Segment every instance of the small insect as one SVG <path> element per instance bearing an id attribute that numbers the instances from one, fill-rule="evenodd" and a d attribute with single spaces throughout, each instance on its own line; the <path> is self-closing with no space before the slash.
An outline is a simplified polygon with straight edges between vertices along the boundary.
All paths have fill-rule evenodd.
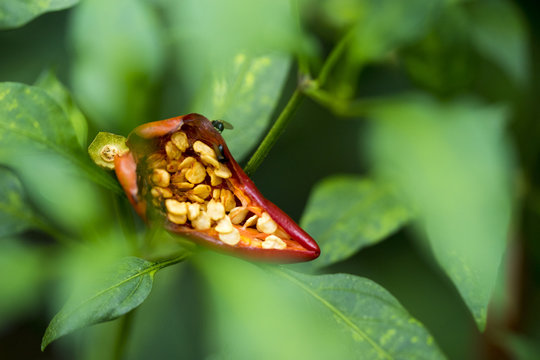
<path id="1" fill-rule="evenodd" d="M 224 129 L 228 129 L 232 130 L 234 128 L 233 125 L 226 121 L 222 120 L 214 120 L 213 119 L 212 124 L 220 133 L 223 132 Z"/>
<path id="2" fill-rule="evenodd" d="M 217 160 L 221 163 L 225 163 L 228 162 L 228 159 L 224 156 L 223 151 L 223 145 L 219 144 L 220 145 L 215 145 L 214 143 L 214 150 L 217 156 Z"/>

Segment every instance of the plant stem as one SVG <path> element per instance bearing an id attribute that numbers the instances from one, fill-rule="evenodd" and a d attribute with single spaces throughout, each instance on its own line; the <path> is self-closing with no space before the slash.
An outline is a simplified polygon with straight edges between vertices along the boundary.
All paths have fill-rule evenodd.
<path id="1" fill-rule="evenodd" d="M 131 327 L 136 309 L 134 309 L 123 316 L 119 319 L 120 325 L 119 323 L 118 335 L 116 339 L 114 350 L 114 355 L 113 360 L 121 360 L 124 356 L 125 351 L 128 337 L 131 329 Z"/>
<path id="2" fill-rule="evenodd" d="M 270 150 L 275 144 L 292 118 L 293 115 L 304 97 L 304 95 L 298 88 L 289 100 L 287 104 L 266 136 L 246 165 L 244 170 L 248 175 L 252 175 L 266 157 Z"/>
<path id="3" fill-rule="evenodd" d="M 354 28 L 347 33 L 333 49 L 323 65 L 316 81 L 309 80 L 302 81 L 294 92 L 283 110 L 278 117 L 276 121 L 244 168 L 247 175 L 251 176 L 261 164 L 268 154 L 270 150 L 275 144 L 292 118 L 295 112 L 304 98 L 306 94 L 309 94 L 310 88 L 316 89 L 321 87 L 326 81 L 329 74 L 339 59 L 345 49 L 348 42 L 354 33 Z"/>

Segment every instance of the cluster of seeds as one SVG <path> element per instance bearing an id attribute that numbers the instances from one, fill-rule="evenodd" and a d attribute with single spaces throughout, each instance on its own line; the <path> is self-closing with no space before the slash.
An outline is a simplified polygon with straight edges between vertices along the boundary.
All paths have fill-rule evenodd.
<path id="1" fill-rule="evenodd" d="M 146 161 L 154 204 L 165 211 L 168 221 L 179 225 L 188 226 L 199 231 L 217 232 L 219 238 L 223 243 L 233 246 L 241 241 L 247 241 L 249 246 L 259 246 L 266 249 L 284 249 L 288 244 L 283 240 L 289 238 L 269 215 L 258 208 L 242 203 L 233 192 L 230 181 L 232 174 L 227 165 L 219 161 L 213 148 L 198 139 L 191 144 L 185 132 L 179 131 L 171 135 L 170 140 L 165 141 L 164 152 L 155 153 L 147 157 Z"/>

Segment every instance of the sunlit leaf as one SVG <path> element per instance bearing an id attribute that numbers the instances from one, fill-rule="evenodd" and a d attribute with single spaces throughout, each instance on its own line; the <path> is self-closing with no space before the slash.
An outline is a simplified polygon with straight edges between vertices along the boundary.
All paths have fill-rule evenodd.
<path id="1" fill-rule="evenodd" d="M 151 291 L 154 273 L 158 268 L 155 263 L 133 257 L 129 257 L 124 259 L 91 284 L 83 284 L 82 290 L 77 293 L 73 297 L 52 320 L 47 329 L 42 341 L 42 350 L 53 341 L 80 328 L 106 321 L 112 320 L 130 311 L 140 305 L 146 298 Z"/>
<path id="2" fill-rule="evenodd" d="M 19 180 L 12 172 L 5 168 L 0 167 L 0 237 L 20 232 L 29 227 L 33 220 L 32 211 L 30 206 L 26 202 L 24 190 Z"/>
<path id="3" fill-rule="evenodd" d="M 53 72 L 49 70 L 43 73 L 37 81 L 35 85 L 43 89 L 61 106 L 71 123 L 78 141 L 81 147 L 85 148 L 87 139 L 88 127 L 86 119 L 74 102 L 69 92 L 57 78 Z"/>
<path id="4" fill-rule="evenodd" d="M 211 119 L 223 119 L 229 122 L 234 126 L 233 130 L 224 130 L 223 135 L 235 157 L 242 158 L 256 145 L 267 128 L 274 108 L 281 95 L 281 91 L 285 81 L 290 62 L 287 57 L 278 55 L 258 56 L 253 57 L 239 52 L 228 65 L 220 70 L 214 69 L 211 83 L 206 90 L 202 91 L 200 96 L 201 102 L 195 105 L 194 111 L 201 113 Z"/>
<path id="5" fill-rule="evenodd" d="M 522 16 L 511 2 L 506 0 L 478 1 L 470 3 L 467 7 L 469 18 L 469 33 L 477 49 L 490 60 L 494 62 L 507 72 L 519 83 L 524 83 L 526 79 L 529 69 L 526 28 Z"/>
<path id="6" fill-rule="evenodd" d="M 140 0 L 95 0 L 82 2 L 74 11 L 71 32 L 71 39 L 75 52 L 72 74 L 74 95 L 85 112 L 102 130 L 127 135 L 136 125 L 156 119 L 149 118 L 150 106 L 158 100 L 156 86 L 162 71 L 164 56 L 164 34 L 161 33 L 159 20 L 148 2 Z"/>
<path id="7" fill-rule="evenodd" d="M 380 241 L 401 227 L 410 218 L 410 213 L 396 197 L 391 188 L 369 179 L 353 176 L 334 176 L 324 180 L 316 186 L 310 197 L 300 225 L 317 241 L 321 248 L 321 256 L 312 263 L 316 266 L 325 266 L 346 259 L 360 249 Z"/>
<path id="8" fill-rule="evenodd" d="M 504 138 L 503 127 L 506 114 L 501 107 L 493 106 L 489 107 L 473 102 L 459 102 L 442 104 L 428 98 L 411 96 L 382 103 L 370 113 L 374 119 L 372 137 L 373 162 L 381 176 L 399 186 L 405 199 L 417 210 L 419 229 L 427 235 L 436 258 L 458 289 L 481 329 L 485 326 L 487 307 L 494 288 L 508 233 L 511 213 L 510 172 L 510 149 Z"/>
<path id="9" fill-rule="evenodd" d="M 11 28 L 23 25 L 38 16 L 44 13 L 64 9 L 72 6 L 78 3 L 80 0 L 50 0 L 46 1 L 40 0 L 2 0 L 0 3 L 0 29 Z"/>

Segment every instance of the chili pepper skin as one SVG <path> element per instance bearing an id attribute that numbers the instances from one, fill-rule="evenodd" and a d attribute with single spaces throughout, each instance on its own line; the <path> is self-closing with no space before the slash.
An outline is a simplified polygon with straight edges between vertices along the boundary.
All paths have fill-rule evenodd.
<path id="1" fill-rule="evenodd" d="M 234 159 L 220 133 L 213 123 L 201 115 L 194 113 L 165 120 L 147 123 L 135 128 L 129 136 L 127 142 L 130 151 L 115 159 L 115 171 L 118 179 L 134 209 L 147 222 L 150 209 L 157 211 L 166 229 L 171 232 L 188 237 L 198 243 L 236 256 L 265 261 L 287 263 L 313 260 L 319 256 L 320 250 L 316 242 L 278 207 L 263 197 L 253 183 Z M 233 175 L 223 180 L 227 187 L 234 195 L 234 200 L 260 217 L 266 212 L 277 225 L 279 230 L 287 236 L 282 242 L 287 244 L 284 248 L 264 248 L 260 246 L 269 235 L 254 229 L 235 225 L 241 235 L 241 241 L 234 245 L 230 245 L 221 240 L 218 233 L 212 228 L 205 230 L 199 230 L 187 224 L 178 224 L 169 220 L 161 207 L 155 205 L 148 193 L 150 186 L 146 161 L 149 154 L 163 153 L 165 144 L 177 130 L 186 134 L 190 144 L 199 141 L 215 149 L 219 149 L 216 155 L 226 160 L 226 165 Z"/>

